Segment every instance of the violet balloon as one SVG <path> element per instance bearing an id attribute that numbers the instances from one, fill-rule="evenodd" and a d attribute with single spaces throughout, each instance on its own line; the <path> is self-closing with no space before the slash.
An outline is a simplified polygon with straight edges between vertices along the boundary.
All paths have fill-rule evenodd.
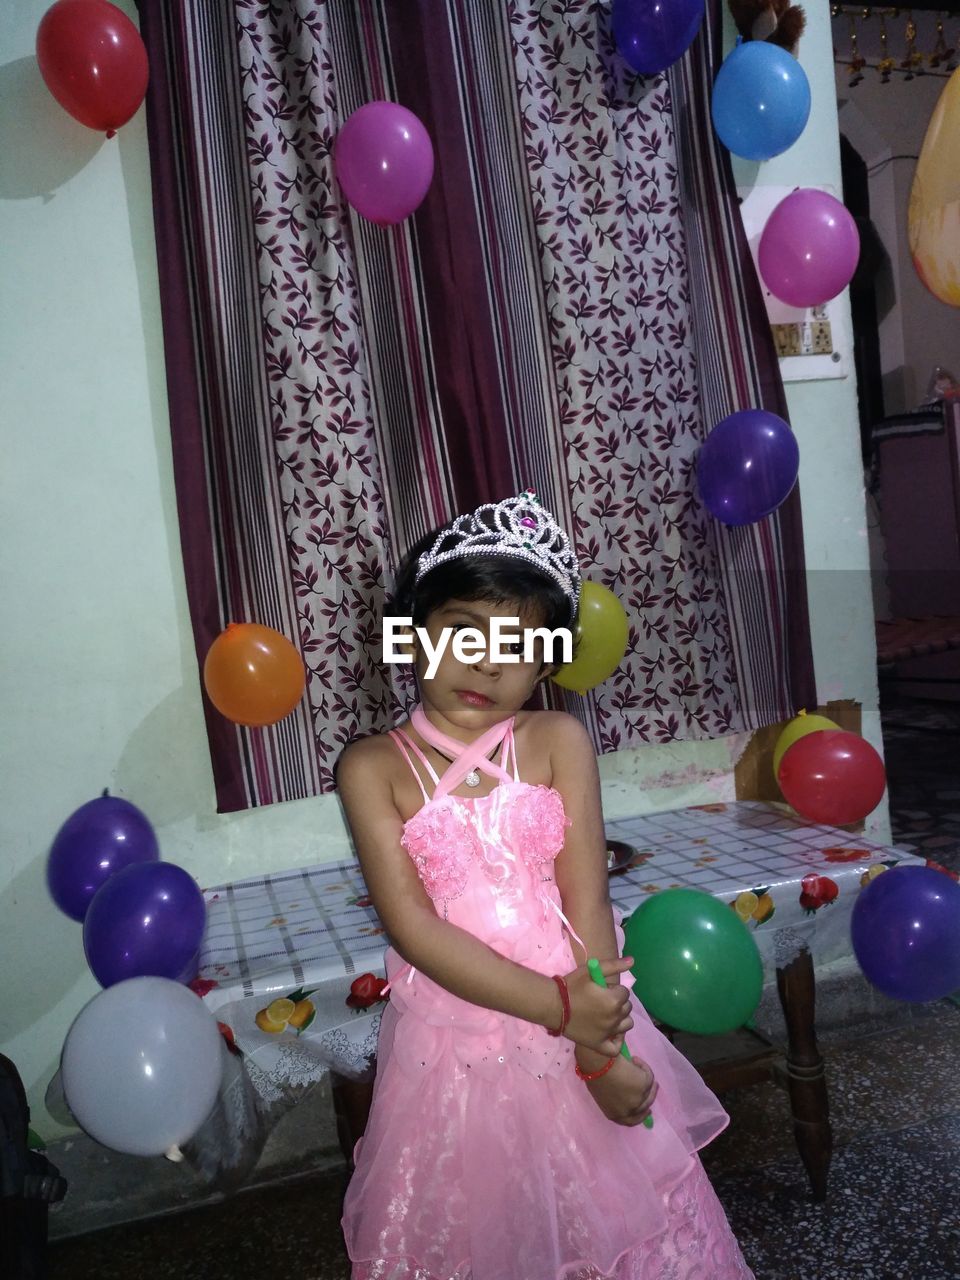
<path id="1" fill-rule="evenodd" d="M 364 217 L 380 225 L 389 225 L 399 222 L 411 214 L 425 197 L 433 176 L 434 154 L 429 134 L 417 116 L 397 103 L 375 101 L 366 104 L 353 113 L 339 130 L 334 149 L 334 163 L 337 178 L 349 203 Z"/>
<path id="2" fill-rule="evenodd" d="M 116 874 L 98 891 L 87 912 L 83 934 L 84 948 L 91 971 L 104 988 L 132 977 L 155 976 L 185 982 L 196 976 L 196 960 L 205 925 L 206 907 L 197 884 L 185 870 L 172 863 L 162 862 L 128 867 Z"/>
<path id="3" fill-rule="evenodd" d="M 854 952 L 865 977 L 884 994 L 895 999 L 918 1002 L 940 999 L 960 989 L 960 885 L 941 872 L 924 866 L 896 866 L 873 879 L 859 894 L 851 916 L 851 934 Z"/>
<path id="4" fill-rule="evenodd" d="M 666 69 L 679 59 L 694 40 L 704 17 L 704 0 L 614 0 L 611 10 L 611 27 L 618 49 L 628 64 L 636 71 L 646 75 L 656 74 Z"/>
<path id="5" fill-rule="evenodd" d="M 858 263 L 860 251 L 859 233 L 853 218 L 841 202 L 826 192 L 810 188 L 793 191 L 776 206 L 765 224 L 758 247 L 758 268 L 766 287 L 780 300 L 796 307 L 810 307 L 822 304 L 837 296 L 849 284 Z"/>
<path id="6" fill-rule="evenodd" d="M 58 831 L 48 855 L 47 870 L 48 888 L 57 906 L 75 921 L 83 921 L 90 903 L 96 893 L 109 877 L 128 865 L 153 862 L 159 860 L 159 848 L 154 830 L 143 812 L 127 800 L 105 794 L 75 810 Z"/>
<path id="7" fill-rule="evenodd" d="M 789 494 L 796 482 L 799 463 L 799 448 L 789 425 L 781 418 L 764 410 L 745 410 L 730 415 L 714 427 L 701 447 L 697 460 L 697 478 L 702 499 L 710 512 L 725 525 L 738 526 L 756 522 L 775 510 Z"/>

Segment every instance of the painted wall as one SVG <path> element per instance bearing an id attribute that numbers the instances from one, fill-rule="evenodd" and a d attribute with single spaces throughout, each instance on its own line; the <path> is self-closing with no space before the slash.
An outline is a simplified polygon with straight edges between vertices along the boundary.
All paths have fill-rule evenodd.
<path id="1" fill-rule="evenodd" d="M 29 1088 L 36 1128 L 51 1137 L 58 1129 L 41 1104 L 70 1021 L 97 989 L 83 958 L 80 928 L 59 914 L 45 893 L 44 869 L 49 842 L 66 815 L 106 786 L 140 805 L 156 825 L 165 858 L 183 865 L 205 885 L 248 874 L 344 857 L 349 848 L 335 796 L 236 815 L 216 816 L 182 574 L 170 456 L 144 113 L 109 143 L 77 125 L 50 100 L 36 70 L 32 46 L 47 0 L 0 6 L 0 242 L 4 254 L 0 338 L 4 367 L 3 536 L 0 542 L 0 587 L 6 616 L 3 704 L 0 905 L 0 1046 L 17 1064 Z M 820 698 L 849 697 L 864 702 L 866 735 L 878 745 L 873 643 L 853 384 L 845 381 L 791 388 L 791 407 L 804 461 L 801 474 Z M 601 762 L 608 816 L 733 797 L 733 767 L 745 740 L 733 738 L 711 743 L 673 745 L 620 753 Z M 764 167 L 751 181 L 839 183 L 829 21 L 813 5 L 802 57 L 813 84 L 816 109 L 806 135 L 788 159 Z M 877 811 L 870 831 L 887 834 L 885 811 Z"/>

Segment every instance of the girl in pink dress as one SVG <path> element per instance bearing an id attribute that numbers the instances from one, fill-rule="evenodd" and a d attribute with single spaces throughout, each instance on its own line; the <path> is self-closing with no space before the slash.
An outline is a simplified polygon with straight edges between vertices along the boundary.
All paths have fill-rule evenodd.
<path id="1" fill-rule="evenodd" d="M 343 1227 L 354 1280 L 747 1280 L 752 1278 L 696 1153 L 726 1125 L 727 1116 L 697 1073 L 658 1031 L 629 990 L 629 957 L 618 959 L 623 938 L 609 903 L 599 781 L 594 750 L 580 722 L 565 714 L 522 710 L 538 683 L 550 674 L 542 647 L 496 652 L 497 619 L 519 618 L 520 629 L 574 627 L 582 578 L 568 538 L 530 490 L 517 498 L 483 506 L 422 541 L 400 568 L 392 611 L 426 631 L 413 643 L 422 703 L 396 731 L 352 744 L 341 758 L 337 781 L 368 888 L 392 944 L 386 958 L 391 997 L 382 1017 L 373 1105 L 344 1205 Z M 473 647 L 448 645 L 426 676 L 444 629 L 475 631 Z M 585 964 L 598 956 L 609 987 L 596 985 Z"/>

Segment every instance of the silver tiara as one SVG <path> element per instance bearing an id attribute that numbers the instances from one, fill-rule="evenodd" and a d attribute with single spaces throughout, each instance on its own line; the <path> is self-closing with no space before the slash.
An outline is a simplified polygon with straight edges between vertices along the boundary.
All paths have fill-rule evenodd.
<path id="1" fill-rule="evenodd" d="M 555 580 L 571 602 L 573 615 L 577 610 L 581 587 L 581 575 L 578 562 L 567 535 L 550 512 L 543 507 L 534 490 L 528 488 L 521 495 L 493 504 L 483 504 L 472 513 L 460 516 L 438 536 L 431 548 L 418 559 L 415 584 L 437 566 L 468 556 L 491 555 L 517 558 L 529 562 Z"/>

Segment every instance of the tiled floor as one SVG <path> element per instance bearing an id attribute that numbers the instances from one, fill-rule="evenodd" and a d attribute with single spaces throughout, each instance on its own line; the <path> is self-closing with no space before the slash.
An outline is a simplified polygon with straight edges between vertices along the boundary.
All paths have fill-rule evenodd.
<path id="1" fill-rule="evenodd" d="M 960 702 L 914 700 L 884 691 L 882 705 L 883 732 L 890 791 L 891 822 L 895 839 L 919 854 L 960 872 Z"/>
<path id="2" fill-rule="evenodd" d="M 732 1125 L 705 1153 L 705 1163 L 758 1280 L 956 1280 L 960 1275 L 960 1223 L 954 1190 L 960 1142 L 960 1010 L 948 1002 L 906 1016 L 902 1026 L 853 1041 L 826 1046 L 835 1141 L 829 1198 L 824 1205 L 813 1205 L 793 1142 L 785 1095 L 767 1086 L 756 1086 L 725 1096 Z M 234 1197 L 218 1206 L 76 1239 L 51 1249 L 51 1280 L 175 1280 L 234 1280 L 239 1276 L 276 1275 L 288 1280 L 346 1280 L 349 1274 L 337 1228 L 343 1176 L 330 1175 Z"/>
<path id="3" fill-rule="evenodd" d="M 825 1045 L 835 1144 L 828 1201 L 814 1206 L 795 1147 L 785 1095 L 768 1086 L 756 1086 L 725 1095 L 731 1127 L 704 1154 L 703 1158 L 758 1280 L 960 1280 L 960 1217 L 956 1187 L 960 1145 L 960 1005 L 943 1000 L 934 1006 L 899 1007 L 894 1020 L 850 1034 L 836 1031 Z M 219 1280 L 276 1275 L 288 1280 L 344 1280 L 349 1274 L 337 1226 L 344 1179 L 338 1172 L 237 1195 L 216 1206 L 81 1237 L 51 1248 L 50 1280 L 141 1280 Z M 899 702 L 884 711 L 895 840 L 960 871 L 960 710 Z M 931 724 L 948 732 L 930 734 Z"/>

